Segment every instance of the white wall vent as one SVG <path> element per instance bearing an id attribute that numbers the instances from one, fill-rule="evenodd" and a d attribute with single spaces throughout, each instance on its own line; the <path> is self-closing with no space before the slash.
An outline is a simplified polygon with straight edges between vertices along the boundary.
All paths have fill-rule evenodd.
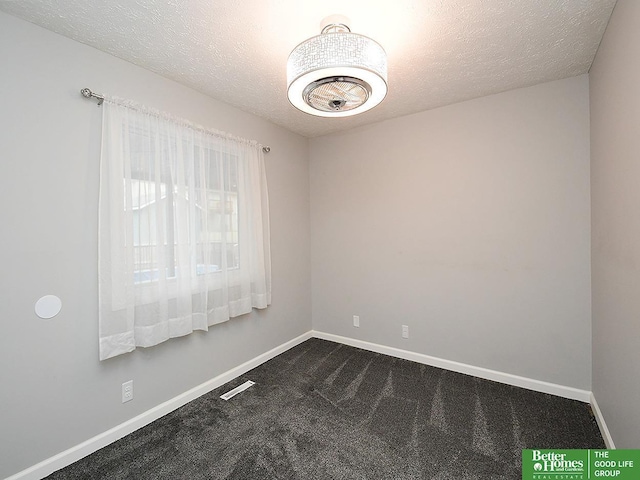
<path id="1" fill-rule="evenodd" d="M 249 388 L 255 384 L 256 383 L 252 381 L 248 381 L 220 396 L 220 398 L 226 401 L 238 394 Z"/>

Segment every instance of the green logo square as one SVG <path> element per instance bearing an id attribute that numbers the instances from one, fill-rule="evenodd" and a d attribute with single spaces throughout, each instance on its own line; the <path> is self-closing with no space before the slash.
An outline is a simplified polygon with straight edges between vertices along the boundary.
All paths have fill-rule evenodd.
<path id="1" fill-rule="evenodd" d="M 588 450 L 535 450 L 523 450 L 523 455 L 522 459 L 523 467 L 523 480 L 588 480 Z"/>

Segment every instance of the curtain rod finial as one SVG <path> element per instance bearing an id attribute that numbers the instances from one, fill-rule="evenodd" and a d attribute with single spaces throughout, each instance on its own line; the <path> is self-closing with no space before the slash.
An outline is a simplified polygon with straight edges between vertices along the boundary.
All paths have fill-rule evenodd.
<path id="1" fill-rule="evenodd" d="M 105 96 L 99 95 L 93 92 L 88 88 L 83 88 L 81 91 L 82 96 L 89 99 L 93 97 L 97 99 L 98 101 L 98 106 L 102 105 Z"/>

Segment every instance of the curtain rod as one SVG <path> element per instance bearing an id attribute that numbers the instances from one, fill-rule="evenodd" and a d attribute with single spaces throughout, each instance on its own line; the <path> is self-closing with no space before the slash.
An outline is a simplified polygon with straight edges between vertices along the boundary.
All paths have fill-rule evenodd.
<path id="1" fill-rule="evenodd" d="M 79 92 L 83 95 L 82 96 L 88 99 L 93 98 L 97 99 L 97 105 L 99 106 L 103 104 L 105 98 L 104 96 L 91 91 L 89 88 L 84 88 Z M 262 150 L 265 154 L 270 152 L 270 147 L 268 146 L 262 146 Z"/>

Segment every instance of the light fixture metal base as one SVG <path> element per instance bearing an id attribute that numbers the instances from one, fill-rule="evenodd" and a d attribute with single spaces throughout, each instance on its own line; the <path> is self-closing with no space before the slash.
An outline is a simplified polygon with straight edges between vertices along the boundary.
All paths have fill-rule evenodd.
<path id="1" fill-rule="evenodd" d="M 334 14 L 326 17 L 320 22 L 320 29 L 321 33 L 328 33 L 328 31 L 345 31 L 350 32 L 350 19 L 343 15 Z M 336 27 L 346 29 L 344 30 L 330 30 Z"/>

